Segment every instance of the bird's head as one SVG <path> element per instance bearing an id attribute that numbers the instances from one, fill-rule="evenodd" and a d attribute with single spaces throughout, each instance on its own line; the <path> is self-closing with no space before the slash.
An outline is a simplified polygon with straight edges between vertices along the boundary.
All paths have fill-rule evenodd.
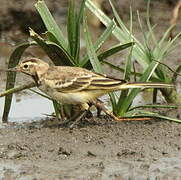
<path id="1" fill-rule="evenodd" d="M 24 73 L 28 75 L 33 76 L 37 75 L 40 76 L 40 75 L 45 73 L 48 69 L 49 68 L 49 64 L 39 59 L 35 58 L 29 58 L 27 59 L 26 59 L 20 62 L 16 67 L 9 69 L 9 71 L 23 72 Z"/>

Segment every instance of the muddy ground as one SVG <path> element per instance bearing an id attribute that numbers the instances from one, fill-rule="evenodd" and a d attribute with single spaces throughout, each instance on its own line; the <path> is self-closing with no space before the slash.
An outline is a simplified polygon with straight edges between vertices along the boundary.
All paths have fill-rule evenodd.
<path id="1" fill-rule="evenodd" d="M 35 117 L 33 122 L 15 123 L 4 124 L 0 123 L 0 180 L 12 180 L 16 179 L 21 180 L 181 180 L 181 124 L 169 121 L 156 119 L 149 121 L 115 122 L 104 116 L 100 118 L 92 118 L 83 120 L 72 130 L 66 127 L 60 126 L 58 120 L 48 118 L 44 118 L 39 122 Z M 8 1 L 4 0 L 1 7 L 0 28 L 1 33 L 0 52 L 1 53 L 0 62 L 1 68 L 7 67 L 7 59 L 14 48 L 14 44 L 27 40 L 27 35 L 21 34 L 26 31 L 27 25 L 23 27 L 23 23 L 17 20 L 19 14 L 24 17 L 24 20 L 33 15 L 34 16 L 35 11 L 32 2 L 16 4 L 14 0 Z M 171 11 L 173 7 L 172 1 L 155 1 L 152 5 L 152 23 L 159 23 L 157 36 L 159 36 L 168 27 Z M 57 10 L 54 14 L 58 20 L 60 16 L 65 16 L 67 1 L 57 1 L 55 5 L 50 3 L 54 1 L 48 1 L 52 10 Z M 166 62 L 172 67 L 176 69 L 176 65 L 180 64 L 180 58 L 181 52 L 179 48 L 168 57 Z M 162 114 L 181 119 L 181 114 L 179 109 L 175 110 L 168 109 L 160 112 Z M 41 58 L 45 56 L 40 50 L 30 48 L 30 52 L 26 52 L 24 56 L 29 55 L 39 56 Z M 138 7 L 143 15 L 145 14 L 145 1 L 138 0 L 134 10 Z M 128 20 L 127 12 L 128 4 L 123 3 L 123 12 L 120 7 L 120 13 L 124 20 Z M 0 72 L 1 81 L 0 88 L 0 92 L 4 90 L 6 75 Z M 18 75 L 18 84 L 23 84 L 25 80 L 30 81 L 22 75 Z M 141 37 L 138 24 L 134 30 L 139 38 Z M 23 93 L 20 95 L 16 95 L 16 101 L 21 101 L 21 96 L 27 93 Z M 31 18 L 32 24 L 38 21 L 37 18 Z M 178 24 L 175 31 L 180 31 L 181 24 Z M 180 87 L 181 81 L 179 77 L 177 81 L 177 86 Z M 57 8 L 59 3 L 65 8 L 61 9 Z M 117 73 L 108 70 L 109 73 L 114 75 Z M 117 55 L 122 57 L 124 53 Z M 9 23 L 4 24 L 5 20 Z M 120 62 L 116 61 L 117 65 Z M 65 23 L 65 21 L 58 23 Z"/>
<path id="2" fill-rule="evenodd" d="M 122 122 L 116 123 L 104 118 L 98 119 L 92 119 L 82 122 L 78 127 L 73 129 L 58 127 L 57 123 L 46 120 L 41 122 L 28 123 L 19 125 L 8 125 L 1 129 L 0 134 L 0 179 L 38 179 L 85 180 L 133 180 L 160 179 L 177 180 L 181 179 L 181 128 L 180 124 L 161 120 L 142 122 Z"/>

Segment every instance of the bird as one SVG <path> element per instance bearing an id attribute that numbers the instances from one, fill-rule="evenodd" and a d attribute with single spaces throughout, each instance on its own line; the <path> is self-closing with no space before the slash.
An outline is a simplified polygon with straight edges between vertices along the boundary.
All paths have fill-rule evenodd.
<path id="1" fill-rule="evenodd" d="M 32 77 L 35 82 L 37 87 L 43 92 L 53 99 L 58 101 L 61 104 L 67 104 L 80 105 L 83 111 L 89 109 L 89 103 L 92 103 L 103 110 L 105 112 L 110 115 L 113 119 L 117 120 L 119 119 L 113 113 L 108 111 L 100 105 L 100 101 L 96 101 L 97 98 L 103 95 L 111 92 L 125 89 L 136 88 L 172 88 L 175 86 L 171 84 L 151 82 L 128 82 L 124 80 L 111 77 L 107 76 L 106 74 L 102 74 L 91 71 L 84 68 L 79 67 L 63 66 L 51 66 L 46 62 L 40 59 L 34 57 L 30 57 L 23 60 L 19 62 L 19 64 L 15 67 L 8 70 L 12 71 L 21 72 L 28 75 Z"/>

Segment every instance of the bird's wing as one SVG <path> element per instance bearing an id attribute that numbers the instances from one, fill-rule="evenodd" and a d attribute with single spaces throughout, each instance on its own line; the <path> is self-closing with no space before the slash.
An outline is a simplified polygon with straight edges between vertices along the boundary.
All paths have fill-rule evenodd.
<path id="1" fill-rule="evenodd" d="M 61 79 L 57 80 L 59 79 L 53 81 L 49 80 L 45 80 L 46 85 L 48 85 L 48 86 L 53 88 L 60 92 L 64 93 L 73 92 L 77 92 L 83 90 L 81 89 L 85 89 L 90 85 L 91 81 L 91 77 L 89 76 L 84 76 L 80 77 L 68 77 L 65 79 Z"/>
<path id="2" fill-rule="evenodd" d="M 69 68 L 64 72 L 62 71 L 66 69 L 62 69 L 61 74 L 57 74 L 57 77 L 54 78 L 50 76 L 44 77 L 44 83 L 48 86 L 55 89 L 60 92 L 66 93 L 71 92 L 75 92 L 93 90 L 112 90 L 116 90 L 116 87 L 120 86 L 121 84 L 125 83 L 125 81 L 108 77 L 105 75 L 94 73 L 90 71 L 85 70 L 80 68 Z M 72 70 L 72 71 L 69 70 L 73 69 Z"/>

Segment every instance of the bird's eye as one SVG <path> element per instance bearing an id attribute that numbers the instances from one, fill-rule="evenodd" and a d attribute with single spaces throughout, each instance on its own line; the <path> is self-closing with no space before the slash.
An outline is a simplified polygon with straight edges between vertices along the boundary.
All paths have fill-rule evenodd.
<path id="1" fill-rule="evenodd" d="M 29 68 L 28 67 L 28 65 L 26 64 L 22 67 L 25 69 Z"/>

